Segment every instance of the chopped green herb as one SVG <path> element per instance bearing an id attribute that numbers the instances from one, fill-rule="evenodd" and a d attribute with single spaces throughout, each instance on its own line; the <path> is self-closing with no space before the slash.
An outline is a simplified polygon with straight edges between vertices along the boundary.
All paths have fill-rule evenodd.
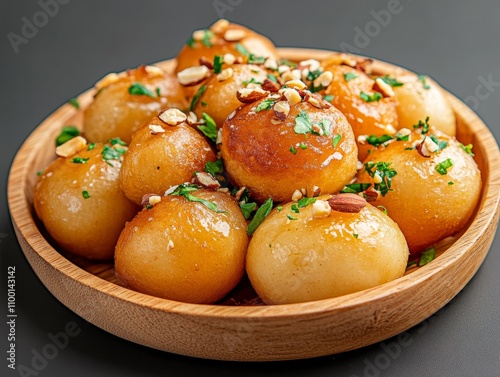
<path id="1" fill-rule="evenodd" d="M 476 155 L 472 152 L 473 146 L 473 144 L 469 144 L 465 146 L 464 144 L 460 143 L 460 146 L 465 152 L 473 157 Z"/>
<path id="2" fill-rule="evenodd" d="M 331 102 L 334 98 L 334 96 L 332 95 L 326 95 L 322 98 L 326 101 Z"/>
<path id="3" fill-rule="evenodd" d="M 446 175 L 447 173 L 447 169 L 448 169 L 454 165 L 453 160 L 450 158 L 448 158 L 437 165 L 435 169 L 438 173 L 442 175 Z"/>
<path id="4" fill-rule="evenodd" d="M 399 133 L 397 134 L 396 135 L 396 140 L 399 141 L 409 141 L 409 136 L 411 135 L 407 134 L 409 135 L 402 135 Z"/>
<path id="5" fill-rule="evenodd" d="M 205 121 L 205 125 L 198 125 L 197 127 L 205 136 L 211 140 L 211 141 L 216 142 L 217 136 L 217 131 L 216 124 L 212 117 L 210 117 L 207 113 L 203 113 L 203 117 Z"/>
<path id="6" fill-rule="evenodd" d="M 291 61 L 286 59 L 282 59 L 281 61 L 280 59 L 279 65 L 286 65 L 293 69 L 297 67 L 297 63 Z"/>
<path id="7" fill-rule="evenodd" d="M 156 92 L 157 97 L 160 97 L 161 93 L 161 89 L 159 88 L 160 87 L 156 88 L 155 92 Z"/>
<path id="8" fill-rule="evenodd" d="M 314 93 L 317 92 L 321 91 L 323 88 L 324 87 L 320 84 L 319 86 L 315 86 L 314 83 L 315 79 L 319 77 L 323 72 L 323 71 L 319 69 L 317 70 L 308 72 L 307 79 L 308 80 L 312 83 L 309 86 L 309 90 Z"/>
<path id="9" fill-rule="evenodd" d="M 354 183 L 356 184 L 351 184 L 345 185 L 343 189 L 339 192 L 344 193 L 359 193 L 365 191 L 369 188 L 371 187 L 371 183 Z"/>
<path id="10" fill-rule="evenodd" d="M 427 264 L 433 260 L 435 259 L 436 250 L 434 247 L 430 247 L 423 251 L 418 262 L 418 266 L 421 267 Z"/>
<path id="11" fill-rule="evenodd" d="M 250 52 L 246 49 L 247 48 L 240 43 L 238 43 L 235 45 L 235 49 L 241 54 L 247 57 L 250 55 Z"/>
<path id="12" fill-rule="evenodd" d="M 203 85 L 199 87 L 199 88 L 193 97 L 193 98 L 190 105 L 190 111 L 194 111 L 196 104 L 200 98 L 206 90 L 206 85 Z"/>
<path id="13" fill-rule="evenodd" d="M 61 132 L 56 139 L 56 146 L 59 146 L 72 139 L 75 137 L 80 135 L 80 132 L 76 127 L 72 126 L 64 126 L 61 131 Z"/>
<path id="14" fill-rule="evenodd" d="M 354 79 L 359 77 L 355 74 L 351 72 L 349 72 L 344 74 L 344 77 L 346 81 L 347 82 L 352 81 L 350 80 Z"/>
<path id="15" fill-rule="evenodd" d="M 423 86 L 424 89 L 429 90 L 431 88 L 428 84 L 426 80 L 426 76 L 424 75 L 418 75 L 418 80 L 422 82 Z"/>
<path id="16" fill-rule="evenodd" d="M 76 98 L 72 98 L 68 101 L 69 103 L 70 104 L 77 109 L 81 108 L 80 107 L 80 105 L 77 99 Z"/>
<path id="17" fill-rule="evenodd" d="M 83 192 L 82 190 L 82 195 L 84 199 L 92 198 L 91 197 L 91 195 L 87 192 L 89 191 L 84 190 Z"/>
<path id="18" fill-rule="evenodd" d="M 453 181 L 449 181 L 448 184 L 449 186 L 454 185 L 454 182 Z"/>
<path id="19" fill-rule="evenodd" d="M 297 151 L 297 150 L 294 146 L 290 146 L 289 150 L 292 154 L 296 155 Z"/>
<path id="20" fill-rule="evenodd" d="M 307 148 L 307 144 L 306 144 L 302 142 L 299 144 L 299 146 L 302 150 L 306 150 Z"/>
<path id="21" fill-rule="evenodd" d="M 298 218 L 293 216 L 289 214 L 287 214 L 287 218 L 290 220 L 297 220 Z"/>
<path id="22" fill-rule="evenodd" d="M 417 264 L 417 262 L 415 261 L 409 261 L 407 265 L 407 269 L 408 268 L 412 266 Z"/>
<path id="23" fill-rule="evenodd" d="M 276 208 L 277 212 L 280 212 L 281 211 L 283 207 L 281 206 L 277 206 Z"/>
<path id="24" fill-rule="evenodd" d="M 307 198 L 303 198 L 298 201 L 297 200 L 297 204 L 298 208 L 303 208 L 307 206 L 316 202 L 316 198 L 309 198 L 305 197 Z"/>
<path id="25" fill-rule="evenodd" d="M 276 77 L 277 76 L 275 76 L 271 74 L 267 74 L 267 78 L 273 82 L 276 83 L 278 83 L 278 81 Z"/>
<path id="26" fill-rule="evenodd" d="M 248 59 L 247 63 L 250 64 L 264 64 L 267 58 L 262 56 L 257 56 L 253 54 L 248 55 Z"/>
<path id="27" fill-rule="evenodd" d="M 354 238 L 358 238 L 360 236 L 356 233 L 353 233 Z"/>
<path id="28" fill-rule="evenodd" d="M 303 134 L 312 133 L 318 135 L 322 134 L 329 135 L 331 128 L 331 124 L 329 120 L 325 118 L 319 123 L 312 123 L 309 118 L 308 114 L 303 110 L 295 117 L 295 124 L 294 129 L 295 133 L 299 134 Z M 322 132 L 318 132 L 312 125 L 318 125 L 321 131 Z"/>
<path id="29" fill-rule="evenodd" d="M 246 86 L 248 86 L 248 84 L 255 83 L 253 84 L 261 85 L 262 83 L 258 81 L 254 78 L 253 77 L 249 80 L 245 81 L 243 81 L 243 85 Z"/>
<path id="30" fill-rule="evenodd" d="M 295 204 L 294 202 L 291 206 L 291 212 L 298 213 L 296 214 L 300 213 L 299 207 L 298 209 L 296 202 Z"/>
<path id="31" fill-rule="evenodd" d="M 212 47 L 213 45 L 210 40 L 213 36 L 213 33 L 209 30 L 204 30 L 204 35 L 201 41 L 206 47 Z"/>
<path id="32" fill-rule="evenodd" d="M 381 100 L 383 96 L 382 95 L 381 93 L 375 92 L 371 95 L 368 94 L 362 91 L 360 94 L 360 98 L 367 103 L 374 102 Z"/>
<path id="33" fill-rule="evenodd" d="M 88 158 L 84 158 L 77 156 L 78 157 L 74 157 L 71 161 L 72 163 L 79 164 L 83 164 L 88 163 L 86 162 L 90 159 Z"/>
<path id="34" fill-rule="evenodd" d="M 107 145 L 104 145 L 102 150 L 101 153 L 102 156 L 105 161 L 116 160 L 120 160 L 120 157 L 127 151 L 124 149 L 111 147 Z"/>
<path id="35" fill-rule="evenodd" d="M 135 82 L 137 83 L 133 83 L 128 89 L 128 92 L 132 95 L 143 95 L 148 96 L 152 98 L 156 98 L 156 97 L 155 93 L 150 90 L 140 83 Z"/>
<path id="36" fill-rule="evenodd" d="M 252 212 L 256 209 L 257 205 L 255 202 L 251 202 L 249 203 L 240 203 L 240 206 L 242 213 L 246 220 L 248 220 L 250 217 Z"/>
<path id="37" fill-rule="evenodd" d="M 391 77 L 387 75 L 379 78 L 391 87 L 399 87 L 405 85 L 394 78 L 391 78 Z"/>
<path id="38" fill-rule="evenodd" d="M 150 204 L 146 204 L 145 208 L 147 209 L 145 210 L 149 210 L 153 208 L 154 207 Z"/>
<path id="39" fill-rule="evenodd" d="M 435 152 L 437 152 L 447 147 L 448 146 L 448 142 L 443 140 L 438 139 L 437 136 L 433 135 L 431 135 L 429 136 L 434 143 L 438 145 L 438 150 Z"/>
<path id="40" fill-rule="evenodd" d="M 415 147 L 405 147 L 404 150 L 415 150 Z"/>
<path id="41" fill-rule="evenodd" d="M 201 101 L 201 105 L 204 107 L 206 107 L 208 105 L 207 102 L 203 101 Z"/>
<path id="42" fill-rule="evenodd" d="M 220 158 L 215 161 L 216 162 L 208 161 L 205 165 L 205 171 L 215 177 L 218 174 L 223 172 L 223 162 L 221 158 Z"/>
<path id="43" fill-rule="evenodd" d="M 341 134 L 337 134 L 333 139 L 332 141 L 332 145 L 333 147 L 337 147 L 337 146 L 341 140 L 342 139 L 342 135 Z"/>
<path id="44" fill-rule="evenodd" d="M 217 74 L 221 72 L 222 70 L 222 65 L 224 61 L 224 56 L 222 55 L 215 55 L 214 58 L 213 64 L 213 68 L 214 74 Z"/>
<path id="45" fill-rule="evenodd" d="M 93 150 L 96 146 L 96 143 L 90 143 L 88 146 L 87 150 L 89 151 Z"/>
<path id="46" fill-rule="evenodd" d="M 116 137 L 109 140 L 109 141 L 111 145 L 116 145 L 127 146 L 127 143 L 122 140 L 118 137 Z"/>
<path id="47" fill-rule="evenodd" d="M 41 171 L 37 171 L 36 175 L 37 173 L 37 176 L 41 176 L 43 174 L 43 170 L 39 170 Z"/>
<path id="48" fill-rule="evenodd" d="M 388 211 L 387 208 L 381 205 L 377 206 L 377 208 L 381 210 L 385 215 L 388 215 Z"/>
<path id="49" fill-rule="evenodd" d="M 366 140 L 368 144 L 372 145 L 376 147 L 380 147 L 379 146 L 384 144 L 385 145 L 390 141 L 394 139 L 393 136 L 389 135 L 385 134 L 387 135 L 375 136 L 377 135 L 372 135 L 368 136 Z"/>
<path id="50" fill-rule="evenodd" d="M 195 42 L 194 38 L 192 36 L 186 41 L 186 45 L 190 47 L 190 48 L 194 48 Z"/>
<path id="51" fill-rule="evenodd" d="M 374 183 L 374 188 L 381 193 L 382 196 L 385 196 L 391 190 L 392 178 L 397 175 L 396 170 L 389 166 L 393 163 L 389 162 L 371 162 L 371 161 L 364 164 L 365 169 L 369 176 L 373 178 L 377 175 L 380 177 L 381 181 L 380 183 Z"/>
<path id="52" fill-rule="evenodd" d="M 219 213 L 227 213 L 224 211 L 219 210 L 216 204 L 207 200 L 195 196 L 191 193 L 198 190 L 198 186 L 191 184 L 181 184 L 171 193 L 168 195 L 174 195 L 181 196 L 185 197 L 188 201 L 192 202 L 196 202 L 201 204 L 213 211 Z"/>
<path id="53" fill-rule="evenodd" d="M 268 216 L 271 211 L 273 205 L 273 201 L 270 197 L 262 206 L 260 206 L 256 213 L 254 217 L 248 226 L 246 231 L 248 235 L 252 235 L 265 218 Z"/>
<path id="54" fill-rule="evenodd" d="M 430 126 L 428 122 L 430 118 L 428 117 L 427 116 L 424 122 L 420 120 L 419 119 L 418 124 L 413 126 L 415 130 L 421 129 L 421 134 L 425 135 L 425 134 L 429 132 L 429 128 Z"/>
<path id="55" fill-rule="evenodd" d="M 255 111 L 256 113 L 261 111 L 271 109 L 273 105 L 276 101 L 275 99 L 264 99 L 255 109 Z"/>

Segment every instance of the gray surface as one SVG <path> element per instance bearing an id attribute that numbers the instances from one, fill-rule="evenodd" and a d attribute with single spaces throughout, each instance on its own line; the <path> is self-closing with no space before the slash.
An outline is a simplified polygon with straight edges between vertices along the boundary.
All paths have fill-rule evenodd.
<path id="1" fill-rule="evenodd" d="M 449 305 L 421 325 L 406 332 L 400 342 L 400 352 L 390 353 L 386 345 L 398 339 L 344 354 L 305 361 L 259 364 L 226 363 L 194 359 L 156 351 L 119 339 L 87 323 L 62 305 L 44 288 L 25 260 L 11 227 L 6 202 L 6 178 L 11 161 L 20 145 L 40 121 L 68 99 L 86 89 L 106 73 L 175 56 L 191 30 L 209 25 L 218 17 L 213 1 L 73 1 L 61 6 L 58 12 L 16 55 L 6 36 L 10 32 L 21 33 L 22 17 L 31 18 L 40 8 L 37 2 L 3 0 L 0 5 L 0 119 L 3 135 L 0 139 L 1 197 L 0 233 L 2 289 L 1 299 L 2 315 L 6 315 L 6 266 L 17 266 L 17 364 L 32 368 L 33 351 L 40 351 L 51 342 L 48 334 L 62 332 L 68 323 L 75 322 L 80 331 L 58 355 L 34 371 L 39 376 L 152 376 L 184 374 L 255 375 L 374 376 L 500 376 L 500 273 L 500 242 L 495 241 L 485 263 L 471 282 Z M 499 24 L 500 2 L 494 0 L 466 1 L 421 1 L 401 0 L 401 11 L 360 49 L 363 54 L 389 61 L 432 76 L 461 99 L 467 99 L 499 139 L 500 127 L 497 122 L 500 94 L 499 85 L 491 87 L 491 93 L 479 88 L 480 101 L 473 100 L 482 78 L 500 82 L 500 28 Z M 364 29 L 373 18 L 370 12 L 388 8 L 389 1 L 351 1 L 336 5 L 322 1 L 275 1 L 221 0 L 218 4 L 237 4 L 223 16 L 252 27 L 270 36 L 278 46 L 303 46 L 338 50 L 342 42 L 355 46 L 355 26 Z M 0 366 L 0 376 L 29 375 L 9 370 L 3 356 Z M 2 356 L 7 349 L 7 328 L 4 324 L 1 334 Z"/>

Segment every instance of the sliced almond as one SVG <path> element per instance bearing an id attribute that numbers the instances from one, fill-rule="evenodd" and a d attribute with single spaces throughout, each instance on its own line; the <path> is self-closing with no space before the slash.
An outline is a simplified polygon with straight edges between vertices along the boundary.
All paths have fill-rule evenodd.
<path id="1" fill-rule="evenodd" d="M 279 66 L 278 67 L 278 73 L 281 75 L 286 72 L 289 71 L 290 71 L 290 67 L 287 65 L 281 65 Z"/>
<path id="2" fill-rule="evenodd" d="M 231 65 L 235 63 L 236 57 L 232 54 L 226 53 L 223 58 L 223 62 L 226 64 Z"/>
<path id="3" fill-rule="evenodd" d="M 319 69 L 320 67 L 320 63 L 318 60 L 314 59 L 310 59 L 302 61 L 299 64 L 299 66 L 306 67 L 310 71 L 314 71 Z"/>
<path id="4" fill-rule="evenodd" d="M 176 126 L 186 121 L 188 117 L 184 113 L 177 109 L 173 108 L 162 111 L 158 116 L 160 120 L 170 126 Z"/>
<path id="5" fill-rule="evenodd" d="M 329 217 L 332 211 L 332 207 L 330 206 L 329 202 L 322 200 L 316 200 L 312 205 L 312 214 L 313 218 L 317 219 L 320 218 L 325 218 Z"/>
<path id="6" fill-rule="evenodd" d="M 258 87 L 256 88 L 243 88 L 238 90 L 236 94 L 239 101 L 243 103 L 251 103 L 262 98 L 266 97 L 269 93 L 269 91 L 264 90 Z"/>
<path id="7" fill-rule="evenodd" d="M 279 101 L 274 104 L 273 109 L 274 112 L 276 116 L 279 120 L 284 121 L 287 117 L 290 111 L 290 105 L 288 101 Z"/>
<path id="8" fill-rule="evenodd" d="M 196 85 L 205 79 L 210 75 L 210 69 L 203 65 L 197 66 L 187 68 L 177 74 L 177 77 L 181 85 L 188 86 Z"/>
<path id="9" fill-rule="evenodd" d="M 76 136 L 56 148 L 56 154 L 61 157 L 68 157 L 86 148 L 87 144 L 87 143 L 86 139 L 80 136 Z"/>
<path id="10" fill-rule="evenodd" d="M 262 84 L 262 89 L 269 91 L 273 93 L 278 92 L 280 88 L 280 85 L 276 82 L 273 81 L 268 78 L 266 78 Z"/>
<path id="11" fill-rule="evenodd" d="M 297 90 L 290 88 L 286 88 L 283 92 L 283 94 L 291 106 L 301 102 L 302 101 L 302 97 L 300 95 Z"/>
<path id="12" fill-rule="evenodd" d="M 277 70 L 278 68 L 278 64 L 276 60 L 272 58 L 267 58 L 264 64 L 264 66 L 265 68 L 273 70 Z"/>
<path id="13" fill-rule="evenodd" d="M 347 193 L 345 194 L 339 194 L 331 197 L 328 202 L 332 210 L 340 212 L 354 213 L 358 213 L 365 207 L 367 203 L 365 199 L 359 195 Z"/>
<path id="14" fill-rule="evenodd" d="M 214 68 L 213 65 L 213 61 L 209 59 L 204 56 L 203 56 L 199 58 L 199 61 L 200 65 L 206 66 L 209 70 L 212 70 Z"/>
<path id="15" fill-rule="evenodd" d="M 216 21 L 210 28 L 211 31 L 217 34 L 221 34 L 225 32 L 229 26 L 230 24 L 230 22 L 228 20 L 224 19 L 220 19 Z"/>
<path id="16" fill-rule="evenodd" d="M 247 36 L 247 32 L 245 30 L 239 29 L 229 29 L 227 30 L 226 30 L 223 37 L 226 41 L 230 42 L 234 42 L 239 41 Z"/>
<path id="17" fill-rule="evenodd" d="M 168 242 L 167 247 L 167 252 L 173 249 L 175 245 L 174 246 L 174 242 L 170 239 Z"/>
<path id="18" fill-rule="evenodd" d="M 333 79 L 333 73 L 329 71 L 326 71 L 322 73 L 313 81 L 315 87 L 317 87 L 321 86 L 324 88 L 328 87 L 331 83 Z"/>
<path id="19" fill-rule="evenodd" d="M 297 191 L 296 189 L 292 195 L 292 201 L 296 201 L 300 200 L 304 196 L 302 192 L 301 191 L 297 189 Z"/>
<path id="20" fill-rule="evenodd" d="M 292 80 L 286 81 L 285 84 L 288 87 L 299 90 L 302 90 L 308 87 L 307 86 L 305 83 L 298 79 L 294 79 Z"/>
<path id="21" fill-rule="evenodd" d="M 217 79 L 220 81 L 224 81 L 232 77 L 233 75 L 233 69 L 231 68 L 227 68 L 223 70 L 217 75 Z"/>
<path id="22" fill-rule="evenodd" d="M 220 183 L 210 174 L 206 172 L 196 172 L 194 176 L 196 181 L 204 187 L 210 189 L 216 189 L 220 188 Z"/>
<path id="23" fill-rule="evenodd" d="M 372 90 L 378 92 L 383 95 L 384 98 L 393 97 L 394 97 L 395 94 L 393 89 L 390 85 L 385 82 L 380 78 L 377 78 L 373 86 Z"/>
<path id="24" fill-rule="evenodd" d="M 305 97 L 306 101 L 315 107 L 321 109 L 323 108 L 322 104 L 318 98 L 314 96 L 310 95 L 309 95 Z"/>
<path id="25" fill-rule="evenodd" d="M 150 132 L 153 136 L 154 135 L 161 133 L 165 133 L 165 129 L 162 127 L 158 125 L 150 124 L 149 126 Z"/>
<path id="26" fill-rule="evenodd" d="M 146 73 L 151 77 L 163 77 L 165 74 L 165 72 L 160 68 L 156 66 L 150 65 L 146 65 L 145 68 Z"/>

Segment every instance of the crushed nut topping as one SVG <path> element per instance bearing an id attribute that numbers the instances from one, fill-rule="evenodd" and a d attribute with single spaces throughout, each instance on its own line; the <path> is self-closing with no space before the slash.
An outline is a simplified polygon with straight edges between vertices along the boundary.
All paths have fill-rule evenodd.
<path id="1" fill-rule="evenodd" d="M 207 31 L 205 30 L 194 30 L 192 34 L 192 38 L 196 41 L 202 41 L 206 36 Z"/>
<path id="2" fill-rule="evenodd" d="M 264 90 L 259 87 L 255 87 L 257 88 L 243 88 L 238 90 L 236 95 L 237 95 L 238 100 L 243 103 L 251 103 L 262 98 L 266 97 L 269 93 L 269 91 Z"/>
<path id="3" fill-rule="evenodd" d="M 302 98 L 297 90 L 291 88 L 287 88 L 283 91 L 282 95 L 283 94 L 291 106 L 292 106 L 302 101 Z"/>
<path id="4" fill-rule="evenodd" d="M 308 87 L 307 86 L 307 85 L 299 79 L 294 79 L 292 80 L 286 81 L 285 84 L 286 86 L 291 88 L 293 89 L 302 90 Z"/>
<path id="5" fill-rule="evenodd" d="M 295 190 L 293 194 L 291 199 L 293 200 L 291 201 L 297 201 L 301 199 L 304 195 L 301 191 L 297 189 L 298 190 Z"/>
<path id="6" fill-rule="evenodd" d="M 277 70 L 278 68 L 278 64 L 276 60 L 272 58 L 270 58 L 266 60 L 264 64 L 264 67 L 271 70 Z"/>
<path id="7" fill-rule="evenodd" d="M 220 19 L 216 21 L 210 28 L 211 31 L 217 34 L 221 34 L 225 32 L 229 26 L 230 24 L 230 22 L 228 20 L 224 19 Z"/>
<path id="8" fill-rule="evenodd" d="M 158 116 L 160 120 L 170 126 L 176 126 L 186 121 L 188 117 L 184 113 L 177 109 L 173 108 L 162 111 Z"/>
<path id="9" fill-rule="evenodd" d="M 245 30 L 237 29 L 230 29 L 225 32 L 223 37 L 226 41 L 230 42 L 234 42 L 239 41 L 247 36 L 247 32 Z"/>
<path id="10" fill-rule="evenodd" d="M 165 129 L 162 127 L 158 125 L 150 124 L 149 126 L 150 132 L 153 136 L 154 135 L 161 133 L 165 133 Z"/>
<path id="11" fill-rule="evenodd" d="M 141 202 L 141 205 L 144 206 L 148 205 L 153 206 L 158 203 L 161 202 L 161 196 L 153 193 L 149 193 L 151 194 L 147 194 L 143 195 Z"/>
<path id="12" fill-rule="evenodd" d="M 210 189 L 216 189 L 220 188 L 220 183 L 210 174 L 206 172 L 197 172 L 194 174 L 195 182 L 197 182 L 204 187 Z"/>
<path id="13" fill-rule="evenodd" d="M 210 75 L 210 69 L 203 65 L 197 66 L 187 68 L 177 74 L 178 79 L 180 84 L 186 86 L 190 86 L 195 85 L 201 82 L 205 79 Z"/>
<path id="14" fill-rule="evenodd" d="M 315 71 L 319 69 L 320 67 L 320 63 L 318 60 L 314 59 L 309 59 L 307 60 L 306 60 L 299 62 L 299 66 L 301 67 L 305 67 L 310 71 Z"/>
<path id="15" fill-rule="evenodd" d="M 247 188 L 243 186 L 243 187 L 240 188 L 235 194 L 235 198 L 237 201 L 241 201 L 240 200 L 246 189 Z"/>
<path id="16" fill-rule="evenodd" d="M 325 88 L 330 85 L 333 80 L 333 76 L 332 72 L 328 71 L 326 71 L 322 73 L 313 81 L 315 87 L 320 87 L 321 85 L 324 89 Z"/>
<path id="17" fill-rule="evenodd" d="M 424 140 L 417 145 L 416 149 L 421 156 L 427 158 L 431 156 L 431 153 L 436 152 L 439 150 L 439 146 L 432 139 L 428 137 L 424 137 Z"/>
<path id="18" fill-rule="evenodd" d="M 382 94 L 384 98 L 393 97 L 394 97 L 395 94 L 393 88 L 388 84 L 380 78 L 377 78 L 373 86 L 372 90 Z"/>
<path id="19" fill-rule="evenodd" d="M 169 251 L 173 249 L 174 247 L 174 242 L 171 240 L 169 240 L 167 246 L 167 251 Z"/>
<path id="20" fill-rule="evenodd" d="M 217 79 L 220 81 L 224 81 L 232 77 L 233 75 L 233 69 L 231 68 L 227 68 L 223 70 L 217 75 Z"/>
<path id="21" fill-rule="evenodd" d="M 232 54 L 228 53 L 224 55 L 223 60 L 224 63 L 230 65 L 234 64 L 236 60 L 236 57 Z"/>
<path id="22" fill-rule="evenodd" d="M 64 157 L 68 157 L 86 148 L 87 144 L 87 143 L 86 139 L 80 136 L 76 136 L 56 148 L 56 152 L 57 156 Z"/>
<path id="23" fill-rule="evenodd" d="M 273 109 L 274 112 L 276 116 L 280 121 L 284 121 L 287 117 L 290 111 L 290 105 L 288 101 L 279 101 L 274 104 Z"/>
<path id="24" fill-rule="evenodd" d="M 274 93 L 279 91 L 280 87 L 280 86 L 278 83 L 274 82 L 268 78 L 266 78 L 262 84 L 261 86 L 262 88 L 263 89 Z"/>
<path id="25" fill-rule="evenodd" d="M 211 70 L 214 68 L 213 63 L 213 62 L 204 56 L 203 56 L 199 58 L 199 64 L 206 67 Z"/>
<path id="26" fill-rule="evenodd" d="M 164 72 L 160 67 L 149 65 L 148 65 L 144 68 L 146 72 L 150 77 L 163 77 L 165 73 Z"/>
<path id="27" fill-rule="evenodd" d="M 325 218 L 329 217 L 332 211 L 332 207 L 330 206 L 329 202 L 322 200 L 316 200 L 312 205 L 312 214 L 313 218 L 317 219 L 320 218 Z"/>

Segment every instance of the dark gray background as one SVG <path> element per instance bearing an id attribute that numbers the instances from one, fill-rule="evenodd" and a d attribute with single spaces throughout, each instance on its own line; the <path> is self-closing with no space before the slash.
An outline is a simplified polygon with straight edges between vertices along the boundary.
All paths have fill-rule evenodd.
<path id="1" fill-rule="evenodd" d="M 152 376 L 184 374 L 255 375 L 374 376 L 500 376 L 500 273 L 500 243 L 496 241 L 482 267 L 470 283 L 452 302 L 430 319 L 404 334 L 408 343 L 389 359 L 387 345 L 396 339 L 344 354 L 303 361 L 260 364 L 246 364 L 200 360 L 159 352 L 117 338 L 84 321 L 62 305 L 45 289 L 26 262 L 11 227 L 6 198 L 6 181 L 10 164 L 21 143 L 45 117 L 70 98 L 92 86 L 104 74 L 175 56 L 192 30 L 208 26 L 218 17 L 214 4 L 229 4 L 224 17 L 247 25 L 271 37 L 278 46 L 287 46 L 338 49 L 342 42 L 355 46 L 356 28 L 373 27 L 370 41 L 358 46 L 363 54 L 389 61 L 432 76 L 455 95 L 470 103 L 499 139 L 500 127 L 497 122 L 500 93 L 499 86 L 483 87 L 482 80 L 500 81 L 500 3 L 496 0 L 401 1 L 402 12 L 393 16 L 387 26 L 375 30 L 373 12 L 388 8 L 389 0 L 336 2 L 315 1 L 262 1 L 240 0 L 202 1 L 122 1 L 74 0 L 61 6 L 57 14 L 15 53 L 7 37 L 9 31 L 20 35 L 24 17 L 31 19 L 40 8 L 36 1 L 3 0 L 0 4 L 0 123 L 3 133 L 0 142 L 1 187 L 0 246 L 2 292 L 6 292 L 7 266 L 17 266 L 17 363 L 30 367 L 34 350 L 39 351 L 50 342 L 48 334 L 64 331 L 67 322 L 74 321 L 82 331 L 39 372 L 38 376 Z M 0 355 L 6 354 L 7 327 L 2 325 Z M 19 375 L 7 368 L 7 361 L 1 356 L 0 375 Z M 6 293 L 2 293 L 0 316 L 6 316 Z"/>

